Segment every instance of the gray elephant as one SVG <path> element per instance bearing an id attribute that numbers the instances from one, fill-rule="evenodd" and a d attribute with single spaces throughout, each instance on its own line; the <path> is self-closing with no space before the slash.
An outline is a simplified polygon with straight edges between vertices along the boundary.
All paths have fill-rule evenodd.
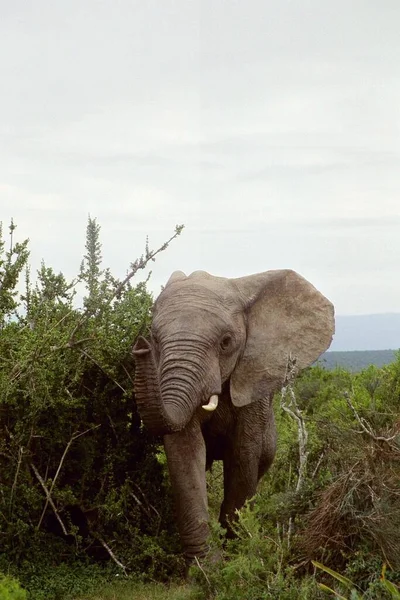
<path id="1" fill-rule="evenodd" d="M 182 271 L 174 272 L 155 303 L 150 342 L 140 336 L 133 350 L 136 362 L 135 395 L 139 412 L 144 423 L 154 434 L 163 436 L 169 471 L 176 504 L 178 527 L 185 556 L 188 561 L 206 554 L 209 529 L 205 471 L 216 460 L 222 460 L 224 471 L 224 496 L 220 513 L 220 523 L 228 530 L 237 510 L 255 494 L 258 482 L 274 460 L 276 444 L 276 433 L 272 404 L 273 393 L 282 387 L 289 355 L 295 358 L 298 370 L 311 365 L 330 345 L 334 331 L 334 310 L 332 304 L 307 281 L 292 270 L 276 270 L 235 279 L 217 278 L 199 270 L 187 277 Z"/>

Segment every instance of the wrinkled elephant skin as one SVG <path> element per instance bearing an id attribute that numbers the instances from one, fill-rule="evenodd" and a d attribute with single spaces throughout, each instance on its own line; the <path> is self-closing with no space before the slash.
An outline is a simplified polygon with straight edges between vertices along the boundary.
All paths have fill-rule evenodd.
<path id="1" fill-rule="evenodd" d="M 230 532 L 229 524 L 235 517 L 235 511 L 255 494 L 258 482 L 273 462 L 276 444 L 276 434 L 272 404 L 273 393 L 282 387 L 289 356 L 295 358 L 297 370 L 310 366 L 330 345 L 334 331 L 334 312 L 332 304 L 307 281 L 291 269 L 266 272 L 236 279 L 215 277 L 199 270 L 187 277 L 183 272 L 174 272 L 155 304 L 150 339 L 138 338 L 134 348 L 136 364 L 135 396 L 143 423 L 156 435 L 163 435 L 169 471 L 175 498 L 178 525 L 184 553 L 188 561 L 207 553 L 208 514 L 205 472 L 215 460 L 222 460 L 224 469 L 224 496 L 220 513 L 220 523 Z"/>

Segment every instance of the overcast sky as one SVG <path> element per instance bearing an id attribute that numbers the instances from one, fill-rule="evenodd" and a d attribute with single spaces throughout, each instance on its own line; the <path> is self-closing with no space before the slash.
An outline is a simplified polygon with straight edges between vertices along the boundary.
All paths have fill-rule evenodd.
<path id="1" fill-rule="evenodd" d="M 177 223 L 185 223 L 185 232 L 153 266 L 152 288 L 156 293 L 172 271 L 203 269 L 217 275 L 235 277 L 275 268 L 293 268 L 306 277 L 334 302 L 338 314 L 400 312 L 400 0 L 67 0 L 0 0 L 0 218 L 6 225 L 13 216 L 20 238 L 30 237 L 33 266 L 42 259 L 71 278 L 77 272 L 83 252 L 88 213 L 97 218 L 102 230 L 104 260 L 116 276 L 123 276 L 131 261 L 142 252 L 147 233 L 154 247 L 169 237 Z"/>

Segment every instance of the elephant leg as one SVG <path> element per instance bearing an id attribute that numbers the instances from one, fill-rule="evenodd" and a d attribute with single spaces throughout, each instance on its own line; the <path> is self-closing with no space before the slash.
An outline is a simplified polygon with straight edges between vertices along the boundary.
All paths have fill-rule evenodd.
<path id="1" fill-rule="evenodd" d="M 272 407 L 269 402 L 263 401 L 239 410 L 234 432 L 224 457 L 224 498 L 220 513 L 220 523 L 227 531 L 228 538 L 233 536 L 231 524 L 236 518 L 235 512 L 245 504 L 246 500 L 250 499 L 255 495 L 259 480 L 272 464 L 276 448 L 276 430 Z"/>
<path id="2" fill-rule="evenodd" d="M 186 428 L 179 432 L 164 436 L 164 443 L 176 509 L 178 529 L 185 557 L 190 562 L 196 557 L 204 556 L 208 550 L 207 539 L 209 534 L 208 517 L 208 508 L 205 473 L 206 451 L 204 439 L 198 422 L 194 419 Z"/>

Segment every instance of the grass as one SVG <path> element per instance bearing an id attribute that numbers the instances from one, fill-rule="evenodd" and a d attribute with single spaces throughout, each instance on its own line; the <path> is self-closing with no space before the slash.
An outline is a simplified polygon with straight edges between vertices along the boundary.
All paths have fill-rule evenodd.
<path id="1" fill-rule="evenodd" d="M 197 600 L 199 596 L 194 587 L 187 584 L 178 585 L 148 584 L 136 583 L 132 581 L 119 581 L 102 587 L 98 592 L 76 598 L 76 600 Z"/>

